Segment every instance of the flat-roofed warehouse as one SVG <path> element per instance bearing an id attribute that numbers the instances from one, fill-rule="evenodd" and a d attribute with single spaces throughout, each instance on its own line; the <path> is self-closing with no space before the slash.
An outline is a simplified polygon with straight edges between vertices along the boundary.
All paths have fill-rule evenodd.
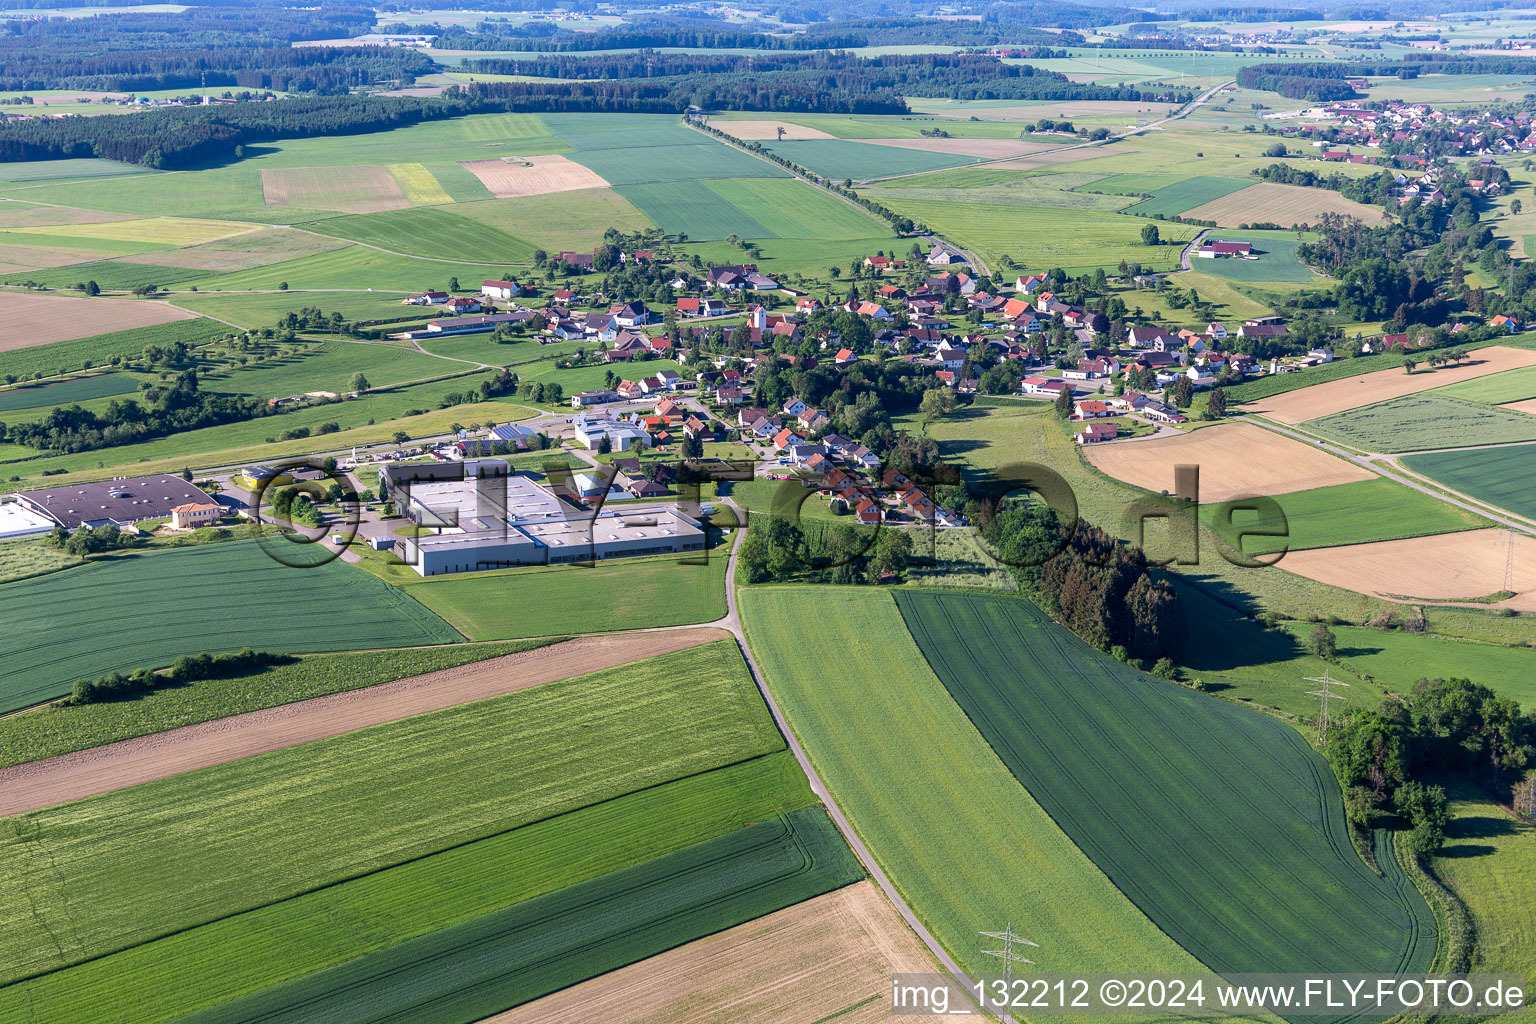
<path id="1" fill-rule="evenodd" d="M 381 469 L 381 480 L 389 481 L 390 497 L 403 516 L 436 533 L 400 538 L 404 560 L 423 576 L 515 566 L 553 564 L 702 550 L 707 542 L 702 524 L 670 504 L 625 505 L 595 512 L 562 502 L 548 486 L 527 476 L 506 473 L 506 462 L 482 460 L 461 465 L 403 464 Z M 421 478 L 411 479 L 418 466 Z"/>
<path id="2" fill-rule="evenodd" d="M 109 524 L 121 526 L 152 519 L 169 519 L 174 508 L 187 503 L 210 504 L 215 500 L 204 491 L 179 476 L 161 474 L 97 483 L 83 483 L 48 489 L 21 492 L 16 495 L 18 502 L 34 512 L 72 530 L 83 526 L 92 528 Z"/>

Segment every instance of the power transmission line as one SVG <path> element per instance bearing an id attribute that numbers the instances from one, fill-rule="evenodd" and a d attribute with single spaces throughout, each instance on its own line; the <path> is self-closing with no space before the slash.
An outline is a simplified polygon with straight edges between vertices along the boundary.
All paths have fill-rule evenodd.
<path id="1" fill-rule="evenodd" d="M 983 936 L 1002 940 L 1004 944 L 1002 950 L 983 950 L 984 955 L 997 957 L 1002 960 L 1005 980 L 1011 976 L 1011 965 L 1015 963 L 1034 964 L 1034 962 L 1014 952 L 1013 947 L 1015 943 L 1039 948 L 1039 944 L 1026 939 L 1012 932 L 1010 922 L 1005 927 L 1005 932 L 979 932 Z"/>
<path id="2" fill-rule="evenodd" d="M 1515 593 L 1514 584 L 1514 565 L 1516 542 L 1515 530 L 1511 529 L 1507 533 L 1506 555 L 1503 590 L 1511 594 Z"/>
<path id="3" fill-rule="evenodd" d="M 1309 681 L 1322 684 L 1321 689 L 1317 691 L 1307 691 L 1307 695 L 1320 697 L 1320 705 L 1319 725 L 1316 744 L 1326 750 L 1329 721 L 1328 708 L 1331 699 L 1344 699 L 1344 695 L 1332 693 L 1331 687 L 1338 686 L 1349 688 L 1349 684 L 1331 679 L 1331 671 L 1325 670 L 1325 677 L 1305 677 L 1304 681 Z"/>

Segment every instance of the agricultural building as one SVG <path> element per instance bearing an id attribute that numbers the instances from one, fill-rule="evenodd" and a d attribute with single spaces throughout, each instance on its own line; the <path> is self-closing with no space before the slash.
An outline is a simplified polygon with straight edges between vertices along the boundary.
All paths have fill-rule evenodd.
<path id="1" fill-rule="evenodd" d="M 151 476 L 17 493 L 18 503 L 30 512 L 70 529 L 108 525 L 125 526 L 132 523 L 153 519 L 171 518 L 174 508 L 187 503 L 212 504 L 214 500 L 201 489 L 177 476 L 163 474 Z"/>

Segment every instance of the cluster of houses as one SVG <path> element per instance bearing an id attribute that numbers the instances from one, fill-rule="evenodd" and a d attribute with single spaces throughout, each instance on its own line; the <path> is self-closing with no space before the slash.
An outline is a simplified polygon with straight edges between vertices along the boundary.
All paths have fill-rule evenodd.
<path id="1" fill-rule="evenodd" d="M 1279 128 L 1283 136 L 1302 138 L 1328 138 L 1336 144 L 1322 153 L 1325 160 L 1365 163 L 1372 159 L 1367 154 L 1350 152 L 1349 147 L 1356 146 L 1379 151 L 1384 145 L 1422 142 L 1426 143 L 1417 156 L 1397 156 L 1399 162 L 1428 165 L 1429 133 L 1434 132 L 1436 150 L 1444 152 L 1446 138 L 1455 141 L 1453 156 L 1485 156 L 1536 151 L 1536 124 L 1531 111 L 1500 112 L 1474 108 L 1441 110 L 1420 102 L 1391 101 L 1366 107 L 1362 101 L 1342 101 L 1298 112 L 1290 111 L 1264 115 L 1266 119 L 1299 121 Z M 1328 144 L 1317 140 L 1314 145 L 1321 147 Z"/>

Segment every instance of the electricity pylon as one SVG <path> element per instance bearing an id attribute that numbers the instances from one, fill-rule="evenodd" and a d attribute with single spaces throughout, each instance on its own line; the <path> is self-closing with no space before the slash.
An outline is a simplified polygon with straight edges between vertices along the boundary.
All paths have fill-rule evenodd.
<path id="1" fill-rule="evenodd" d="M 1321 689 L 1317 691 L 1307 691 L 1307 695 L 1318 696 L 1320 700 L 1319 728 L 1316 742 L 1321 748 L 1326 749 L 1328 727 L 1329 725 L 1328 706 L 1331 699 L 1344 699 L 1344 695 L 1332 693 L 1331 688 L 1337 686 L 1349 688 L 1349 684 L 1331 679 L 1331 673 L 1325 669 L 1325 677 L 1305 677 L 1305 680 L 1322 684 Z"/>

